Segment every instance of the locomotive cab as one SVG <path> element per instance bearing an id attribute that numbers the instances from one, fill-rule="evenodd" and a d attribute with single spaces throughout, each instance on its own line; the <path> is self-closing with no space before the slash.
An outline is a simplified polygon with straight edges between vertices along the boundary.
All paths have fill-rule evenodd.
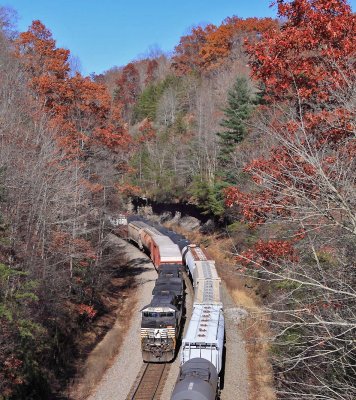
<path id="1" fill-rule="evenodd" d="M 155 294 L 150 304 L 142 309 L 141 334 L 141 344 L 143 360 L 147 362 L 165 362 L 170 361 L 174 358 L 175 354 L 177 333 L 179 329 L 181 317 L 181 308 L 180 310 L 181 301 L 172 293 L 160 293 Z"/>

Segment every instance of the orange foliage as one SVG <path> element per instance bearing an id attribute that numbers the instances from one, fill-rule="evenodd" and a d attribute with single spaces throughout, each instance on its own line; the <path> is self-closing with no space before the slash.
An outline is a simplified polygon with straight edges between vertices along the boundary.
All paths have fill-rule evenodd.
<path id="1" fill-rule="evenodd" d="M 96 194 L 94 193 L 98 193 L 102 191 L 104 187 L 102 184 L 98 183 L 94 183 L 87 180 L 82 180 L 81 183 L 84 186 L 89 189 L 91 193 Z"/>
<path id="2" fill-rule="evenodd" d="M 70 77 L 70 70 L 68 61 L 69 51 L 64 49 L 56 48 L 55 43 L 50 31 L 39 21 L 34 21 L 27 32 L 21 33 L 16 42 L 17 54 L 31 77 L 31 86 L 35 95 L 51 116 L 51 122 L 58 132 L 58 142 L 68 154 L 80 154 L 85 147 L 102 144 L 116 150 L 130 142 L 128 135 L 118 112 L 111 112 L 111 101 L 109 93 L 104 85 L 94 82 L 89 77 L 83 77 L 77 73 L 74 77 Z"/>
<path id="3" fill-rule="evenodd" d="M 203 63 L 200 54 L 202 48 L 206 41 L 208 33 L 216 29 L 215 25 L 210 24 L 206 28 L 198 27 L 192 29 L 191 34 L 181 37 L 180 42 L 175 48 L 175 54 L 172 60 L 172 68 L 176 71 L 178 75 L 183 75 L 193 71 L 200 71 L 202 67 Z"/>
<path id="4" fill-rule="evenodd" d="M 85 258 L 89 259 L 94 260 L 96 257 L 95 253 L 90 242 L 82 238 L 74 238 L 72 242 L 76 253 L 79 253 L 81 258 Z"/>
<path id="5" fill-rule="evenodd" d="M 262 18 L 264 19 L 252 18 L 243 19 L 236 17 L 226 18 L 219 27 L 211 24 L 204 28 L 200 27 L 193 28 L 190 34 L 182 37 L 178 46 L 176 46 L 172 66 L 178 74 L 182 75 L 194 71 L 203 72 L 215 69 L 222 65 L 230 55 L 233 46 L 233 42 L 236 36 L 246 37 L 262 33 L 272 29 L 278 29 L 278 22 L 270 18 Z"/>
<path id="6" fill-rule="evenodd" d="M 139 196 L 142 192 L 141 188 L 137 186 L 127 183 L 123 183 L 121 184 L 117 184 L 116 187 L 117 191 L 120 193 L 127 195 L 135 196 Z"/>
<path id="7" fill-rule="evenodd" d="M 270 18 L 262 18 L 264 19 L 252 18 L 243 19 L 236 17 L 228 18 L 217 28 L 211 31 L 207 34 L 205 43 L 201 48 L 199 53 L 203 60 L 202 64 L 202 68 L 206 70 L 214 69 L 220 66 L 230 54 L 232 49 L 234 39 L 236 36 L 245 37 L 252 33 L 262 33 L 274 29 L 278 29 L 278 25 L 276 21 Z"/>

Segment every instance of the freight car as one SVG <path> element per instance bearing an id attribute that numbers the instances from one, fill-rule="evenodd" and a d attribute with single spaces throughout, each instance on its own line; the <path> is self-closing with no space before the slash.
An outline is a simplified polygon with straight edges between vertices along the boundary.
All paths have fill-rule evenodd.
<path id="1" fill-rule="evenodd" d="M 159 268 L 161 264 L 182 264 L 182 257 L 181 252 L 177 244 L 176 244 L 168 237 L 164 235 L 156 229 L 142 221 L 131 221 L 128 225 L 128 239 L 136 243 L 140 249 L 145 249 L 150 256 L 156 268 Z"/>
<path id="2" fill-rule="evenodd" d="M 224 340 L 224 322 L 223 307 L 221 299 L 221 282 L 215 267 L 215 262 L 198 246 L 192 244 L 182 236 L 160 226 L 154 226 L 141 220 L 131 222 L 128 227 L 129 239 L 137 243 L 139 247 L 149 253 L 159 273 L 159 277 L 156 282 L 151 303 L 142 310 L 142 321 L 141 332 L 143 357 L 145 361 L 154 362 L 165 362 L 173 359 L 176 347 L 176 341 L 181 325 L 182 312 L 184 303 L 184 293 L 183 282 L 179 283 L 183 263 L 193 282 L 194 292 L 194 299 L 192 316 L 186 333 L 182 341 L 180 373 L 170 400 L 214 400 L 218 392 L 219 382 L 219 374 L 222 368 L 222 364 Z"/>
<path id="3" fill-rule="evenodd" d="M 215 400 L 218 389 L 219 376 L 222 366 L 224 339 L 224 322 L 223 307 L 221 297 L 221 281 L 216 270 L 215 264 L 201 248 L 195 245 L 187 245 L 182 251 L 183 261 L 193 281 L 194 293 L 194 299 L 192 316 L 186 333 L 182 342 L 182 347 L 180 355 L 181 367 L 179 376 L 170 400 Z"/>
<path id="4" fill-rule="evenodd" d="M 187 332 L 183 339 L 180 359 L 182 364 L 194 358 L 202 358 L 211 362 L 219 373 L 222 366 L 222 360 L 224 340 L 224 319 L 222 307 L 218 305 L 198 304 L 194 303 L 194 306 L 192 315 Z"/>
<path id="5" fill-rule="evenodd" d="M 220 306 L 222 309 L 221 294 L 221 280 L 218 275 L 216 269 L 214 261 L 199 261 L 195 263 L 196 267 L 195 267 L 193 275 L 194 293 L 194 304 L 208 304 Z"/>

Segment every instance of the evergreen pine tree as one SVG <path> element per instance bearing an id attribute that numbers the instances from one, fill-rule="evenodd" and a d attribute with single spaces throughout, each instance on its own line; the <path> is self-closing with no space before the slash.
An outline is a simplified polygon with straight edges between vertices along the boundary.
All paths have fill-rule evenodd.
<path id="1" fill-rule="evenodd" d="M 228 170 L 231 158 L 231 155 L 234 151 L 236 144 L 243 140 L 247 133 L 247 123 L 251 115 L 254 103 L 254 98 L 248 85 L 247 79 L 243 77 L 238 77 L 233 87 L 228 93 L 228 104 L 224 111 L 225 117 L 220 124 L 225 130 L 216 134 L 220 137 L 220 145 L 221 147 L 219 156 L 220 172 L 222 179 L 231 183 L 232 177 L 229 176 L 229 172 Z"/>

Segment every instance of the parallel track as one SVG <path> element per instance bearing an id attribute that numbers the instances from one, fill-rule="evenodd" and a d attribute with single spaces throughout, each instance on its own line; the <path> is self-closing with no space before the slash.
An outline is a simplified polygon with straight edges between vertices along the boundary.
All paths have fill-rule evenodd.
<path id="1" fill-rule="evenodd" d="M 162 390 L 163 390 L 165 381 L 167 377 L 170 366 L 170 364 L 156 363 L 145 363 L 142 368 L 140 372 L 137 377 L 135 382 L 126 400 L 159 400 Z"/>

